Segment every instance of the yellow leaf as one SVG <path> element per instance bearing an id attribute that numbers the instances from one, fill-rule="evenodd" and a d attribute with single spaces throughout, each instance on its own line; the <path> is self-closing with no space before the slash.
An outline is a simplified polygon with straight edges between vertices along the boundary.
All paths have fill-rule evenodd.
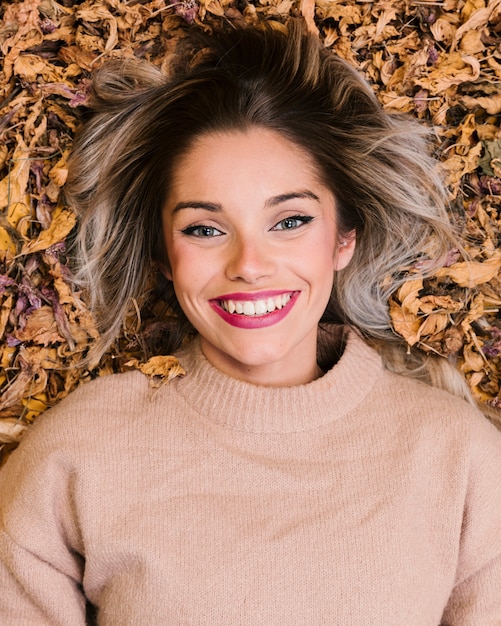
<path id="1" fill-rule="evenodd" d="M 16 136 L 17 146 L 12 159 L 13 166 L 8 173 L 0 182 L 0 209 L 12 206 L 21 205 L 24 209 L 17 207 L 14 214 L 8 218 L 11 225 L 16 227 L 18 221 L 21 217 L 29 214 L 29 208 L 26 204 L 26 196 L 30 170 L 29 151 L 21 136 Z"/>
<path id="2" fill-rule="evenodd" d="M 393 329 L 404 338 L 410 346 L 413 346 L 419 339 L 418 333 L 420 325 L 420 321 L 416 316 L 409 312 L 404 310 L 399 304 L 392 300 L 389 304 L 390 313 Z"/>
<path id="3" fill-rule="evenodd" d="M 43 72 L 45 68 L 45 63 L 38 56 L 31 54 L 24 54 L 17 57 L 14 62 L 14 73 L 31 83 L 36 82 L 37 76 Z"/>
<path id="4" fill-rule="evenodd" d="M 464 372 L 480 372 L 483 368 L 485 364 L 485 359 L 470 345 L 466 345 L 463 354 L 464 362 L 461 366 L 461 370 Z"/>
<path id="5" fill-rule="evenodd" d="M 435 69 L 431 70 L 428 75 L 417 79 L 415 83 L 428 90 L 433 94 L 442 96 L 444 91 L 453 85 L 458 85 L 465 82 L 471 82 L 477 80 L 480 75 L 480 63 L 478 59 L 473 56 L 454 53 L 447 56 L 446 63 L 445 61 L 437 65 Z"/>
<path id="6" fill-rule="evenodd" d="M 21 341 L 46 346 L 52 343 L 58 343 L 64 340 L 59 333 L 53 310 L 50 306 L 45 305 L 34 311 L 27 317 L 27 321 L 23 328 L 19 328 L 15 331 L 14 336 Z"/>
<path id="7" fill-rule="evenodd" d="M 455 300 L 449 296 L 437 296 L 429 295 L 419 299 L 419 307 L 422 312 L 426 314 L 430 314 L 437 311 L 439 309 L 444 311 L 449 314 L 458 312 L 463 308 L 464 304 Z"/>
<path id="8" fill-rule="evenodd" d="M 445 277 L 449 278 L 461 287 L 466 287 L 471 288 L 489 281 L 499 274 L 501 266 L 501 250 L 495 253 L 492 257 L 485 261 L 481 262 L 463 262 L 454 264 L 450 267 L 438 269 L 434 276 Z"/>
<path id="9" fill-rule="evenodd" d="M 471 109 L 479 107 L 483 109 L 491 115 L 496 115 L 501 113 L 501 94 L 494 94 L 494 95 L 482 97 L 473 97 L 465 95 L 461 99 L 464 105 L 469 109 Z"/>
<path id="10" fill-rule="evenodd" d="M 8 368 L 12 366 L 12 362 L 15 355 L 17 351 L 16 347 L 8 346 L 4 344 L 1 352 L 0 353 L 0 370 L 4 371 Z"/>
<path id="11" fill-rule="evenodd" d="M 478 159 L 483 149 L 482 142 L 478 142 L 476 145 L 469 149 L 468 153 L 464 156 L 457 154 L 453 155 L 441 164 L 446 171 L 448 176 L 448 183 L 451 185 L 457 184 L 465 174 L 473 172 L 478 168 Z"/>
<path id="12" fill-rule="evenodd" d="M 58 206 L 54 212 L 51 223 L 48 229 L 41 231 L 36 240 L 30 241 L 25 244 L 22 249 L 21 254 L 28 254 L 45 250 L 56 243 L 62 242 L 71 231 L 76 223 L 76 217 L 74 213 L 68 209 Z"/>
<path id="13" fill-rule="evenodd" d="M 446 17 L 439 17 L 434 23 L 430 25 L 430 29 L 434 37 L 437 42 L 443 42 L 447 44 L 450 44 L 453 38 L 456 29 Z"/>
<path id="14" fill-rule="evenodd" d="M 397 296 L 402 304 L 402 308 L 407 312 L 407 311 L 413 314 L 417 314 L 419 307 L 418 295 L 423 286 L 423 279 L 417 279 L 415 280 L 408 280 L 402 285 L 398 291 Z"/>
<path id="15" fill-rule="evenodd" d="M 41 413 L 47 409 L 49 404 L 47 398 L 47 394 L 42 392 L 35 396 L 31 396 L 27 398 L 23 398 L 23 404 L 25 408 L 26 412 L 24 416 L 25 420 L 31 421 Z"/>
<path id="16" fill-rule="evenodd" d="M 424 321 L 419 328 L 418 335 L 419 339 L 423 339 L 425 337 L 433 338 L 433 336 L 442 331 L 446 328 L 450 320 L 449 315 L 445 313 L 433 313 L 424 319 Z"/>
<path id="17" fill-rule="evenodd" d="M 10 204 L 8 208 L 8 214 L 7 219 L 9 223 L 15 228 L 19 226 L 20 222 L 25 218 L 31 216 L 31 211 L 28 203 L 24 202 L 16 202 Z"/>
<path id="18" fill-rule="evenodd" d="M 485 299 L 483 293 L 477 293 L 470 304 L 466 315 L 461 322 L 461 328 L 467 333 L 471 328 L 471 324 L 483 316 L 485 312 L 484 301 Z"/>
<path id="19" fill-rule="evenodd" d="M 12 307 L 13 301 L 13 296 L 9 293 L 3 300 L 0 307 L 0 339 L 3 337 Z"/>
<path id="20" fill-rule="evenodd" d="M 486 26 L 492 13 L 499 5 L 499 0 L 495 0 L 494 2 L 489 2 L 488 7 L 475 9 L 471 14 L 465 10 L 469 6 L 476 5 L 476 3 L 468 2 L 463 10 L 463 15 L 469 18 L 457 29 L 453 42 L 452 49 L 454 49 L 457 44 L 465 34 L 473 30 Z"/>
<path id="21" fill-rule="evenodd" d="M 485 50 L 485 46 L 482 40 L 483 35 L 482 31 L 478 30 L 473 30 L 465 33 L 461 41 L 460 46 L 461 51 L 469 55 L 473 55 L 478 54 Z"/>
<path id="22" fill-rule="evenodd" d="M 484 9 L 486 5 L 486 0 L 466 0 L 463 7 L 462 7 L 460 12 L 464 22 L 472 16 L 472 14 L 480 9 Z"/>
<path id="23" fill-rule="evenodd" d="M 5 228 L 0 226 L 0 260 L 11 259 L 16 253 L 16 247 L 10 236 L 8 232 Z"/>
<path id="24" fill-rule="evenodd" d="M 49 172 L 49 176 L 54 183 L 59 187 L 61 187 L 65 184 L 67 177 L 68 173 L 67 162 L 68 152 L 70 151 L 65 151 L 62 157 L 57 163 Z"/>
<path id="25" fill-rule="evenodd" d="M 133 367 L 140 370 L 144 374 L 150 378 L 150 384 L 154 387 L 158 387 L 174 378 L 178 376 L 184 376 L 185 372 L 179 363 L 178 359 L 172 356 L 167 356 L 161 355 L 150 358 L 147 362 L 143 363 L 134 358 L 128 361 L 125 365 L 129 367 Z"/>

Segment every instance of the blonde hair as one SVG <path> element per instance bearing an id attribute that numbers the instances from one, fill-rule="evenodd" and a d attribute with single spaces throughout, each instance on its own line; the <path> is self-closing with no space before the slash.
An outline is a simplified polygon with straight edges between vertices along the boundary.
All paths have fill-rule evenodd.
<path id="1" fill-rule="evenodd" d="M 255 125 L 276 131 L 310 152 L 323 183 L 333 192 L 338 204 L 338 227 L 344 236 L 356 231 L 356 249 L 350 265 L 335 275 L 331 301 L 321 321 L 349 324 L 380 350 L 390 368 L 469 397 L 462 376 L 444 360 L 414 352 L 409 357 L 403 340 L 392 331 L 388 306 L 389 297 L 407 279 L 401 269 L 422 265 L 421 275 L 431 274 L 457 244 L 445 207 L 445 192 L 434 161 L 429 155 L 429 132 L 412 119 L 384 112 L 369 87 L 352 67 L 323 47 L 317 38 L 306 33 L 298 21 L 290 20 L 287 30 L 264 25 L 232 28 L 207 36 L 192 28 L 183 41 L 182 49 L 172 63 L 169 77 L 148 63 L 135 60 L 109 62 L 95 74 L 90 118 L 76 139 L 66 190 L 67 198 L 81 218 L 75 257 L 78 265 L 77 279 L 87 290 L 102 336 L 94 351 L 101 355 L 118 335 L 133 300 L 142 301 L 155 264 L 165 258 L 161 233 L 161 211 L 176 163 L 199 135 L 220 130 L 241 130 Z M 177 314 L 177 326 L 186 332 L 186 320 L 176 303 L 171 286 L 166 285 L 167 299 Z"/>

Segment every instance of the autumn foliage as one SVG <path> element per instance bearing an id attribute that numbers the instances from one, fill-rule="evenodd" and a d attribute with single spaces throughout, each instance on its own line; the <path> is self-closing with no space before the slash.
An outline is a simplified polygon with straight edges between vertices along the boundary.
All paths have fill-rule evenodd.
<path id="1" fill-rule="evenodd" d="M 494 413 L 501 410 L 501 133 L 500 122 L 501 110 L 501 0 L 396 0 L 357 1 L 353 0 L 183 0 L 172 3 L 166 0 L 87 0 L 80 2 L 45 0 L 5 1 L 0 2 L 0 447 L 5 453 L 15 445 L 34 418 L 85 380 L 129 367 L 139 367 L 159 382 L 182 372 L 169 356 L 143 363 L 136 339 L 144 319 L 132 319 L 117 342 L 100 363 L 84 368 L 76 367 L 98 334 L 81 295 L 73 288 L 66 254 L 77 219 L 60 194 L 66 178 L 66 163 L 75 130 L 87 100 L 92 73 L 106 58 L 138 56 L 166 69 L 181 23 L 208 29 L 219 21 L 252 21 L 261 15 L 280 22 L 291 15 L 302 15 L 310 28 L 331 49 L 365 74 L 384 108 L 408 113 L 433 126 L 436 136 L 437 155 L 450 189 L 450 215 L 463 231 L 468 263 L 452 250 L 446 266 L 425 282 L 417 277 L 413 267 L 400 268 L 409 278 L 388 304 L 394 331 L 419 350 L 455 357 L 476 398 Z"/>

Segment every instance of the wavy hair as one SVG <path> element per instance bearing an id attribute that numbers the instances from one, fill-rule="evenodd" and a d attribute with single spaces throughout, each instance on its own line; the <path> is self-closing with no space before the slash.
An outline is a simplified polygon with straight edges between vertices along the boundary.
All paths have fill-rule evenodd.
<path id="1" fill-rule="evenodd" d="M 461 374 L 454 375 L 446 360 L 423 355 L 406 359 L 404 342 L 391 329 L 388 298 L 406 280 L 401 268 L 415 267 L 421 260 L 422 275 L 431 274 L 457 242 L 447 216 L 445 191 L 434 160 L 429 154 L 429 131 L 412 119 L 385 112 L 364 80 L 351 66 L 328 50 L 295 19 L 286 26 L 266 24 L 234 27 L 208 36 L 192 28 L 182 40 L 182 44 L 167 73 L 141 60 L 110 61 L 94 74 L 90 116 L 77 137 L 70 161 L 66 197 L 81 219 L 76 243 L 77 281 L 86 288 L 102 336 L 94 351 L 101 356 L 118 335 L 133 301 L 142 302 L 155 264 L 165 259 L 161 222 L 161 212 L 176 165 L 199 135 L 220 131 L 243 130 L 255 126 L 275 131 L 305 149 L 316 163 L 321 180 L 337 199 L 339 232 L 344 236 L 356 231 L 356 248 L 350 264 L 335 275 L 331 300 L 321 321 L 349 324 L 379 348 L 389 367 L 465 396 L 469 395 Z M 186 331 L 186 320 L 176 303 L 171 284 L 166 287 L 167 299 L 177 314 L 177 328 Z"/>

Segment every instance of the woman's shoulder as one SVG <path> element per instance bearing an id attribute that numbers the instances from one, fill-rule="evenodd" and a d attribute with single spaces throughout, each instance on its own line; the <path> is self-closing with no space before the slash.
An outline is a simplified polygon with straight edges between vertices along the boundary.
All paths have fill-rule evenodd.
<path id="1" fill-rule="evenodd" d="M 410 377 L 406 376 L 384 369 L 380 380 L 379 393 L 381 402 L 386 398 L 395 407 L 400 417 L 407 426 L 421 434 L 427 432 L 433 437 L 439 440 L 443 437 L 452 436 L 459 439 L 470 445 L 479 440 L 491 440 L 501 453 L 501 432 L 484 414 L 479 406 L 464 398 Z"/>
<path id="2" fill-rule="evenodd" d="M 81 384 L 66 397 L 37 417 L 34 424 L 28 428 L 20 447 L 32 446 L 49 451 L 53 449 L 64 449 L 84 447 L 95 444 L 99 441 L 111 440 L 117 432 L 128 427 L 140 427 L 141 422 L 148 420 L 156 390 L 151 386 L 148 377 L 135 370 L 130 372 L 106 375 Z"/>
<path id="3" fill-rule="evenodd" d="M 469 424 L 490 423 L 474 402 L 466 399 L 467 393 L 461 396 L 462 388 L 458 385 L 457 395 L 419 379 L 420 370 L 415 371 L 415 376 L 397 372 L 377 348 L 369 344 L 354 332 L 349 332 L 346 354 L 358 368 L 355 372 L 357 376 L 361 376 L 364 370 L 375 370 L 375 374 L 372 378 L 372 388 L 366 399 L 369 411 L 378 408 L 383 412 L 393 412 L 417 424 L 430 420 L 434 423 L 455 422 L 464 422 Z"/>
<path id="4" fill-rule="evenodd" d="M 83 382 L 63 399 L 45 412 L 37 419 L 37 423 L 54 419 L 76 419 L 80 416 L 86 420 L 96 417 L 98 419 L 105 414 L 110 417 L 115 414 L 127 412 L 133 407 L 145 402 L 151 393 L 151 388 L 145 375 L 136 370 L 128 372 L 118 373 L 101 376 L 92 380 Z"/>

